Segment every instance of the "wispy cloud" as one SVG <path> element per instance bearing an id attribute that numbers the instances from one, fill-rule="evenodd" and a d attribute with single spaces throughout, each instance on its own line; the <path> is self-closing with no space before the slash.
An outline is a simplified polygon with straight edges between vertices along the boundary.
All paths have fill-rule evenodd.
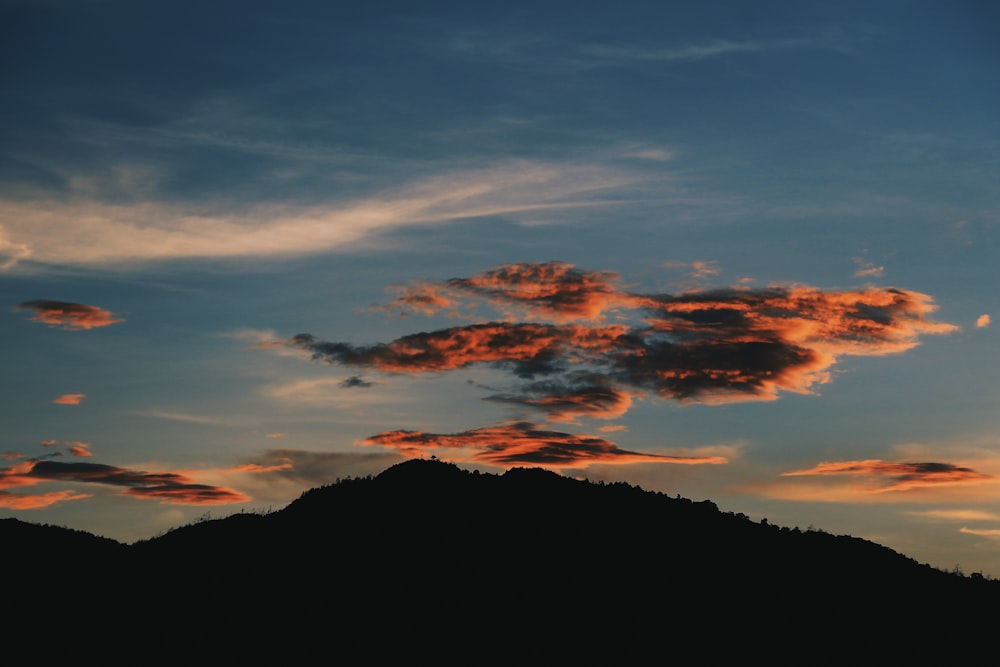
<path id="1" fill-rule="evenodd" d="M 988 328 L 991 323 L 991 318 L 989 314 L 981 314 L 976 321 L 976 328 L 983 329 Z"/>
<path id="2" fill-rule="evenodd" d="M 342 410 L 353 410 L 368 406 L 380 405 L 402 400 L 397 396 L 382 393 L 375 395 L 363 390 L 374 384 L 357 376 L 344 378 L 315 378 L 291 380 L 262 387 L 261 392 L 264 396 L 294 405 L 321 405 Z"/>
<path id="3" fill-rule="evenodd" d="M 55 404 L 62 405 L 80 405 L 86 396 L 84 393 L 67 393 L 59 396 L 51 401 Z"/>
<path id="4" fill-rule="evenodd" d="M 188 423 L 223 426 L 230 426 L 237 425 L 244 426 L 253 420 L 249 419 L 226 417 L 219 416 L 176 412 L 165 410 L 152 409 L 150 410 L 144 410 L 132 411 L 132 414 L 159 419 Z"/>
<path id="5" fill-rule="evenodd" d="M 993 477 L 969 468 L 941 462 L 889 462 L 878 460 L 862 460 L 858 461 L 825 462 L 808 469 L 782 473 L 783 476 L 831 476 L 845 475 L 862 477 L 872 482 L 868 490 L 872 493 L 904 491 L 921 487 L 951 484 L 979 483 Z"/>
<path id="6" fill-rule="evenodd" d="M 860 258 L 856 258 L 855 261 L 858 267 L 853 274 L 857 277 L 872 278 L 882 277 L 885 272 L 884 266 L 878 265 L 864 260 Z"/>
<path id="7" fill-rule="evenodd" d="M 1000 539 L 1000 528 L 976 528 L 962 527 L 958 532 L 989 538 Z"/>
<path id="8" fill-rule="evenodd" d="M 181 258 L 204 259 L 301 256 L 340 250 L 399 227 L 442 224 L 493 215 L 513 215 L 601 205 L 600 195 L 620 189 L 636 181 L 636 176 L 609 167 L 514 161 L 495 166 L 454 172 L 431 177 L 360 200 L 332 202 L 324 206 L 258 205 L 236 212 L 150 201 L 139 204 L 112 204 L 91 198 L 66 202 L 9 200 L 0 202 L 0 239 L 4 239 L 7 267 L 18 261 L 29 260 L 48 265 L 123 265 Z"/>
<path id="9" fill-rule="evenodd" d="M 907 513 L 911 515 L 951 521 L 1000 521 L 1000 514 L 993 512 L 975 509 L 933 509 L 935 510 L 913 511 Z"/>
<path id="10" fill-rule="evenodd" d="M 801 38 L 789 38 L 777 40 L 736 40 L 718 39 L 699 42 L 694 42 L 671 48 L 646 48 L 631 46 L 603 45 L 589 45 L 581 47 L 581 52 L 586 55 L 606 60 L 631 60 L 663 62 L 694 62 L 717 58 L 735 54 L 755 53 L 804 47 L 815 46 L 815 42 Z"/>
<path id="11" fill-rule="evenodd" d="M 31 310 L 33 314 L 30 319 L 48 324 L 53 327 L 65 330 L 85 330 L 108 326 L 125 320 L 115 316 L 109 311 L 95 306 L 69 302 L 50 300 L 34 300 L 19 304 L 16 308 L 20 310 Z"/>

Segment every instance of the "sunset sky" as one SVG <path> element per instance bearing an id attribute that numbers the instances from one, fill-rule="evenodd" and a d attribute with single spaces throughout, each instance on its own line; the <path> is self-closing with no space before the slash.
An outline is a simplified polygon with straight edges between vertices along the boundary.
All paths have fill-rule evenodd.
<path id="1" fill-rule="evenodd" d="M 0 5 L 0 331 L 3 343 L 0 426 L 0 516 L 67 526 L 131 542 L 204 517 L 281 508 L 307 489 L 348 476 L 374 474 L 405 458 L 431 456 L 488 472 L 533 465 L 592 480 L 622 480 L 779 524 L 865 537 L 932 565 L 1000 576 L 1000 262 L 1000 11 L 991 2 L 390 2 L 15 0 Z"/>

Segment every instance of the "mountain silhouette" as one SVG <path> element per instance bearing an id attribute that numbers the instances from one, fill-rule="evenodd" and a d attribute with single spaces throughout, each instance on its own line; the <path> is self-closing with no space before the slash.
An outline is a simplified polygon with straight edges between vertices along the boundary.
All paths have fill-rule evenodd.
<path id="1" fill-rule="evenodd" d="M 35 661 L 99 656 L 106 662 L 143 660 L 262 665 L 345 664 L 523 665 L 528 664 L 801 665 L 974 664 L 988 651 L 1000 583 L 988 578 L 944 572 L 867 540 L 757 522 L 714 506 L 621 483 L 594 483 L 535 468 L 514 468 L 502 474 L 471 473 L 445 461 L 415 459 L 392 466 L 375 477 L 351 478 L 310 490 L 279 511 L 202 520 L 129 545 L 77 531 L 8 519 L 0 522 L 7 569 L 3 626 L 9 638 Z"/>

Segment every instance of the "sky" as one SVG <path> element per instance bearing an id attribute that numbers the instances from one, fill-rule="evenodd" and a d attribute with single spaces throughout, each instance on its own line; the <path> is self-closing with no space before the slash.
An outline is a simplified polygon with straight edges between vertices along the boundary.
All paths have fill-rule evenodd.
<path id="1" fill-rule="evenodd" d="M 935 567 L 1000 576 L 1000 441 L 997 337 L 1000 285 L 1000 13 L 991 2 L 401 2 L 8 0 L 0 5 L 0 460 L 0 516 L 70 527 L 131 543 L 207 517 L 280 509 L 309 488 L 379 471 L 406 458 L 431 456 L 486 473 L 539 465 L 574 478 L 627 482 L 780 524 L 867 538 Z"/>

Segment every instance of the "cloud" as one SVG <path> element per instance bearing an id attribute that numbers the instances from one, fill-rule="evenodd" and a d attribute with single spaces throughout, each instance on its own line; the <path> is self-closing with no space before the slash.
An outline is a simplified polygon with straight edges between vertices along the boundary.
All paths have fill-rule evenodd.
<path id="1" fill-rule="evenodd" d="M 625 157 L 658 162 L 666 162 L 674 158 L 674 152 L 670 150 L 661 148 L 640 148 L 636 147 L 625 151 L 622 155 Z"/>
<path id="2" fill-rule="evenodd" d="M 242 415 L 229 417 L 175 412 L 163 410 L 131 410 L 131 414 L 178 422 L 223 426 L 244 426 L 255 421 L 255 417 Z"/>
<path id="3" fill-rule="evenodd" d="M 523 307 L 527 317 L 546 317 L 559 321 L 578 320 L 603 321 L 607 313 L 625 305 L 634 305 L 632 298 L 619 288 L 620 278 L 616 273 L 607 271 L 597 272 L 580 270 L 570 264 L 561 262 L 505 264 L 468 278 L 455 278 L 447 281 L 446 286 L 456 291 L 485 297 L 495 304 Z"/>
<path id="4" fill-rule="evenodd" d="M 812 476 L 845 475 L 863 477 L 871 483 L 868 489 L 871 493 L 906 491 L 919 487 L 976 483 L 992 479 L 991 475 L 978 472 L 970 468 L 939 462 L 887 462 L 879 460 L 860 460 L 861 461 L 825 462 L 805 470 L 782 473 L 783 476 Z"/>
<path id="5" fill-rule="evenodd" d="M 631 47 L 620 47 L 601 45 L 586 46 L 582 49 L 584 53 L 604 59 L 654 61 L 659 62 L 696 62 L 741 53 L 753 53 L 815 45 L 815 43 L 802 38 L 789 38 L 780 40 L 766 41 L 747 40 L 737 41 L 720 39 L 699 43 L 688 44 L 680 47 L 661 49 L 650 49 Z"/>
<path id="6" fill-rule="evenodd" d="M 80 458 L 91 457 L 93 455 L 89 448 L 91 446 L 87 443 L 81 442 L 71 442 L 67 443 L 70 455 Z"/>
<path id="7" fill-rule="evenodd" d="M 92 497 L 92 494 L 80 493 L 72 491 L 57 491 L 38 494 L 15 494 L 0 490 L 0 507 L 15 510 L 22 510 L 43 509 L 59 503 L 78 500 L 82 500 Z"/>
<path id="8" fill-rule="evenodd" d="M 62 442 L 55 440 L 41 441 L 40 445 L 44 447 L 52 447 L 62 445 L 66 446 L 68 454 L 75 457 L 82 458 L 94 456 L 90 450 L 91 444 L 80 441 L 68 441 Z M 55 455 L 62 455 L 61 453 Z"/>
<path id="9" fill-rule="evenodd" d="M 596 374 L 582 374 L 570 377 L 568 383 L 561 380 L 535 382 L 522 386 L 517 393 L 490 395 L 486 400 L 529 407 L 546 412 L 548 420 L 556 422 L 572 423 L 581 417 L 605 419 L 614 419 L 623 415 L 631 408 L 633 401 L 632 395 L 627 391 L 614 387 L 607 378 Z"/>
<path id="10" fill-rule="evenodd" d="M 976 321 L 976 328 L 983 329 L 989 327 L 991 323 L 991 318 L 989 314 L 981 314 Z"/>
<path id="11" fill-rule="evenodd" d="M 248 496 L 232 489 L 198 483 L 186 473 L 176 472 L 147 472 L 94 463 L 66 463 L 43 460 L 33 460 L 0 469 L 0 506 L 15 509 L 46 507 L 57 502 L 85 498 L 91 495 L 67 491 L 35 495 L 10 493 L 6 489 L 16 487 L 31 486 L 45 482 L 73 482 L 124 487 L 124 494 L 136 498 L 157 499 L 166 504 L 189 505 L 207 505 L 237 503 L 251 500 Z"/>
<path id="12" fill-rule="evenodd" d="M 853 273 L 856 277 L 866 277 L 870 278 L 875 277 L 882 277 L 885 271 L 884 266 L 879 266 L 868 264 L 860 267 Z"/>
<path id="13" fill-rule="evenodd" d="M 552 468 L 579 468 L 598 463 L 613 464 L 628 464 L 642 462 L 652 462 L 690 464 L 716 464 L 727 463 L 723 457 L 686 457 L 646 454 L 620 449 L 613 443 L 603 438 L 546 430 L 527 422 L 511 422 L 452 434 L 438 434 L 404 430 L 377 433 L 362 442 L 366 445 L 376 445 L 396 450 L 409 457 L 447 451 L 452 462 L 498 466 L 530 465 Z"/>
<path id="14" fill-rule="evenodd" d="M 80 405 L 86 396 L 84 393 L 72 393 L 68 394 L 64 394 L 52 400 L 52 403 L 60 405 Z"/>
<path id="15" fill-rule="evenodd" d="M 251 466 L 257 470 L 266 472 L 262 477 L 265 483 L 272 484 L 277 480 L 293 483 L 300 489 L 301 485 L 316 486 L 332 483 L 338 478 L 375 474 L 405 459 L 396 452 L 330 452 L 288 449 L 271 449 L 249 458 L 244 466 Z"/>
<path id="16" fill-rule="evenodd" d="M 553 372 L 553 364 L 561 364 L 578 352 L 584 355 L 611 351 L 626 329 L 620 326 L 596 327 L 526 323 L 489 322 L 409 335 L 386 344 L 356 346 L 348 343 L 320 341 L 308 334 L 298 334 L 285 343 L 310 353 L 313 359 L 350 366 L 367 367 L 390 373 L 416 373 L 449 371 L 481 363 L 504 364 L 512 367 L 516 375 L 524 377 Z"/>
<path id="17" fill-rule="evenodd" d="M 452 311 L 451 315 L 458 315 L 457 309 L 467 307 L 469 298 L 482 298 L 490 305 L 503 311 L 511 318 L 522 317 L 536 317 L 552 319 L 558 322 L 577 320 L 604 321 L 608 315 L 623 307 L 636 307 L 636 300 L 621 288 L 619 275 L 609 271 L 597 272 L 580 270 L 570 264 L 561 262 L 504 264 L 468 278 L 454 278 L 440 284 L 420 282 L 398 288 L 399 296 L 385 308 L 431 315 L 441 311 Z"/>
<path id="18" fill-rule="evenodd" d="M 263 386 L 260 391 L 266 397 L 277 400 L 292 406 L 311 405 L 320 405 L 339 410 L 356 411 L 364 411 L 373 407 L 383 405 L 401 400 L 409 400 L 406 396 L 391 395 L 387 391 L 376 394 L 362 390 L 375 384 L 356 376 L 343 378 L 339 377 L 299 379 Z M 295 352 L 299 357 L 302 352 Z"/>
<path id="19" fill-rule="evenodd" d="M 9 268 L 20 260 L 52 265 L 89 266 L 124 266 L 171 259 L 282 258 L 313 255 L 343 249 L 401 227 L 434 225 L 499 215 L 513 216 L 606 204 L 599 200 L 602 193 L 620 190 L 638 180 L 635 175 L 606 167 L 514 160 L 493 166 L 449 172 L 378 192 L 368 198 L 309 206 L 258 204 L 235 212 L 227 205 L 212 212 L 210 205 L 196 208 L 152 201 L 126 205 L 79 198 L 68 202 L 0 200 L 0 262 Z"/>
<path id="20" fill-rule="evenodd" d="M 958 530 L 962 533 L 970 534 L 982 537 L 995 538 L 1000 538 L 1000 529 L 978 529 L 963 527 Z"/>
<path id="21" fill-rule="evenodd" d="M 124 319 L 116 317 L 109 311 L 92 305 L 50 300 L 34 300 L 19 304 L 16 308 L 20 310 L 30 310 L 34 313 L 30 319 L 48 324 L 53 327 L 65 330 L 85 330 L 107 326 L 124 321 Z"/>
<path id="22" fill-rule="evenodd" d="M 969 509 L 951 509 L 945 510 L 940 509 L 936 510 L 914 511 L 907 513 L 916 516 L 920 516 L 951 521 L 1000 521 L 1000 514 L 981 510 Z"/>
<path id="23" fill-rule="evenodd" d="M 952 333 L 956 326 L 931 320 L 936 307 L 928 295 L 902 289 L 869 287 L 850 291 L 828 291 L 806 286 L 742 287 L 692 290 L 676 294 L 627 292 L 616 274 L 581 270 L 561 262 L 508 264 L 465 278 L 455 278 L 439 283 L 420 283 L 412 293 L 405 288 L 389 306 L 431 312 L 440 305 L 458 312 L 476 300 L 505 313 L 507 320 L 475 323 L 411 334 L 386 343 L 366 345 L 322 341 L 310 334 L 298 334 L 282 343 L 305 352 L 314 360 L 390 373 L 440 373 L 479 364 L 509 371 L 517 379 L 533 382 L 489 399 L 539 409 L 564 422 L 586 414 L 604 418 L 622 415 L 635 399 L 647 395 L 688 403 L 710 404 L 777 399 L 781 392 L 814 393 L 815 387 L 831 380 L 833 368 L 842 357 L 897 354 L 917 346 L 922 335 Z M 514 310 L 532 321 L 511 320 Z"/>

